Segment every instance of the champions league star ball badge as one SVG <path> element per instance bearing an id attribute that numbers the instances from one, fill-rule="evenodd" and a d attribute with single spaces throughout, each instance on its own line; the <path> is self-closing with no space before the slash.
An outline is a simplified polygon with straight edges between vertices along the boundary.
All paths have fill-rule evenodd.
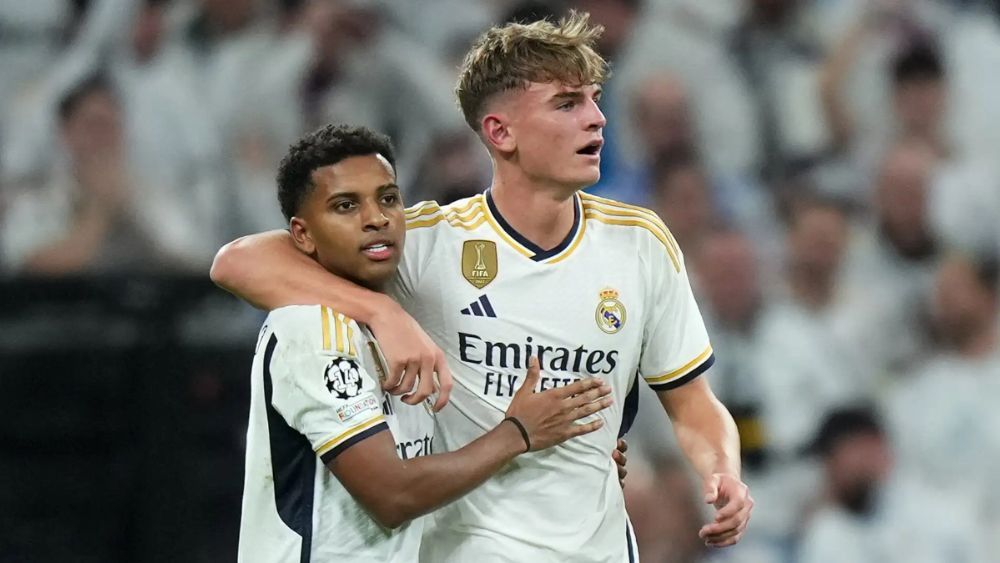
<path id="1" fill-rule="evenodd" d="M 325 371 L 324 377 L 327 390 L 341 399 L 348 399 L 359 395 L 362 389 L 362 384 L 361 377 L 357 363 L 351 359 L 339 358 L 335 358 L 328 365 Z"/>
<path id="2" fill-rule="evenodd" d="M 619 294 L 617 290 L 610 288 L 606 288 L 600 292 L 600 301 L 597 307 L 595 315 L 595 319 L 599 328 L 604 332 L 608 334 L 614 334 L 620 331 L 626 321 L 626 311 L 624 305 L 618 300 Z"/>

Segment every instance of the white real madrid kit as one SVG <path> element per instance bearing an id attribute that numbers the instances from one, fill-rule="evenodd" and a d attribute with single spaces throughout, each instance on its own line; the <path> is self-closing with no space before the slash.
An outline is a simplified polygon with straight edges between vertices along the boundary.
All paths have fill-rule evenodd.
<path id="1" fill-rule="evenodd" d="M 712 349 L 690 287 L 679 247 L 653 212 L 581 193 L 575 196 L 575 220 L 571 233 L 555 249 L 541 250 L 512 229 L 498 212 L 488 192 L 447 206 L 426 202 L 407 210 L 407 240 L 393 294 L 446 353 L 455 380 L 450 402 L 436 417 L 438 450 L 457 450 L 498 424 L 526 374 L 528 357 L 538 356 L 542 372 L 538 390 L 567 385 L 582 378 L 599 376 L 613 387 L 614 405 L 596 415 L 605 420 L 604 428 L 543 451 L 520 456 L 482 486 L 429 516 L 420 559 L 429 562 L 619 562 L 636 560 L 635 543 L 625 512 L 622 493 L 611 456 L 618 436 L 632 423 L 637 375 L 657 391 L 680 386 L 705 371 L 713 361 Z"/>
<path id="2" fill-rule="evenodd" d="M 246 469 L 238 557 L 240 562 L 293 563 L 344 561 L 363 563 L 388 562 L 411 563 L 417 559 L 424 517 L 392 530 L 381 527 L 345 489 L 325 464 L 357 443 L 380 432 L 391 431 L 401 459 L 431 454 L 433 449 L 433 419 L 424 405 L 411 406 L 383 393 L 378 380 L 385 376 L 384 360 L 371 334 L 352 320 L 321 306 L 292 306 L 271 311 L 261 330 L 252 369 L 250 418 L 247 436 Z"/>

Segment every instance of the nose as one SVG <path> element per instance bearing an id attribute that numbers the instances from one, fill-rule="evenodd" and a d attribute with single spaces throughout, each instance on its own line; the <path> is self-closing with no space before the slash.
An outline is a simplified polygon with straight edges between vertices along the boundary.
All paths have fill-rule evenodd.
<path id="1" fill-rule="evenodd" d="M 588 120 L 588 124 L 587 129 L 592 131 L 601 130 L 606 125 L 607 120 L 600 107 L 596 101 L 592 100 L 589 102 L 591 110 L 588 114 L 587 118 Z"/>
<path id="2" fill-rule="evenodd" d="M 383 211 L 380 205 L 374 202 L 363 204 L 362 209 L 362 218 L 364 231 L 377 231 L 385 229 L 389 224 L 389 219 Z"/>

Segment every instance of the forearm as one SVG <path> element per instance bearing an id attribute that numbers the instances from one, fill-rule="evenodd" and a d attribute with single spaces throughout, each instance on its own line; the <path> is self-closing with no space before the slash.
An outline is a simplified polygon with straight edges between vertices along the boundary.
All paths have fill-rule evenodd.
<path id="1" fill-rule="evenodd" d="M 672 422 L 680 447 L 689 461 L 700 476 L 706 478 L 719 472 L 739 477 L 741 472 L 739 435 L 734 421 L 728 411 L 709 389 L 706 382 L 696 380 L 684 387 L 697 385 L 703 388 L 684 391 L 683 388 L 661 394 L 661 400 Z M 666 397 L 672 393 L 676 394 L 685 393 L 682 397 Z"/>
<path id="2" fill-rule="evenodd" d="M 261 309 L 270 310 L 295 304 L 325 304 L 352 318 L 369 323 L 378 309 L 394 303 L 385 295 L 369 290 L 329 273 L 317 262 L 299 251 L 287 231 L 271 231 L 238 239 L 222 247 L 216 256 L 210 272 L 211 278 L 217 285 Z"/>
<path id="3" fill-rule="evenodd" d="M 394 496 L 394 510 L 396 518 L 406 521 L 427 513 L 459 498 L 481 484 L 525 450 L 525 442 L 514 424 L 506 422 L 457 451 L 438 455 L 420 457 L 404 461 L 404 473 Z"/>

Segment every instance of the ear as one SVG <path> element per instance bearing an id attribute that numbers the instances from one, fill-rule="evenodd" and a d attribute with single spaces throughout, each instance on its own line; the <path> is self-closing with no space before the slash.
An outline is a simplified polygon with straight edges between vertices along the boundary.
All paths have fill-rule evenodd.
<path id="1" fill-rule="evenodd" d="M 307 223 L 302 219 L 298 217 L 294 217 L 289 221 L 290 232 L 297 248 L 304 253 L 311 256 L 315 253 L 316 247 L 309 231 Z"/>
<path id="2" fill-rule="evenodd" d="M 517 148 L 516 140 L 511 130 L 509 121 L 504 114 L 496 113 L 490 113 L 483 117 L 481 121 L 481 130 L 488 147 L 501 152 L 511 153 Z"/>

